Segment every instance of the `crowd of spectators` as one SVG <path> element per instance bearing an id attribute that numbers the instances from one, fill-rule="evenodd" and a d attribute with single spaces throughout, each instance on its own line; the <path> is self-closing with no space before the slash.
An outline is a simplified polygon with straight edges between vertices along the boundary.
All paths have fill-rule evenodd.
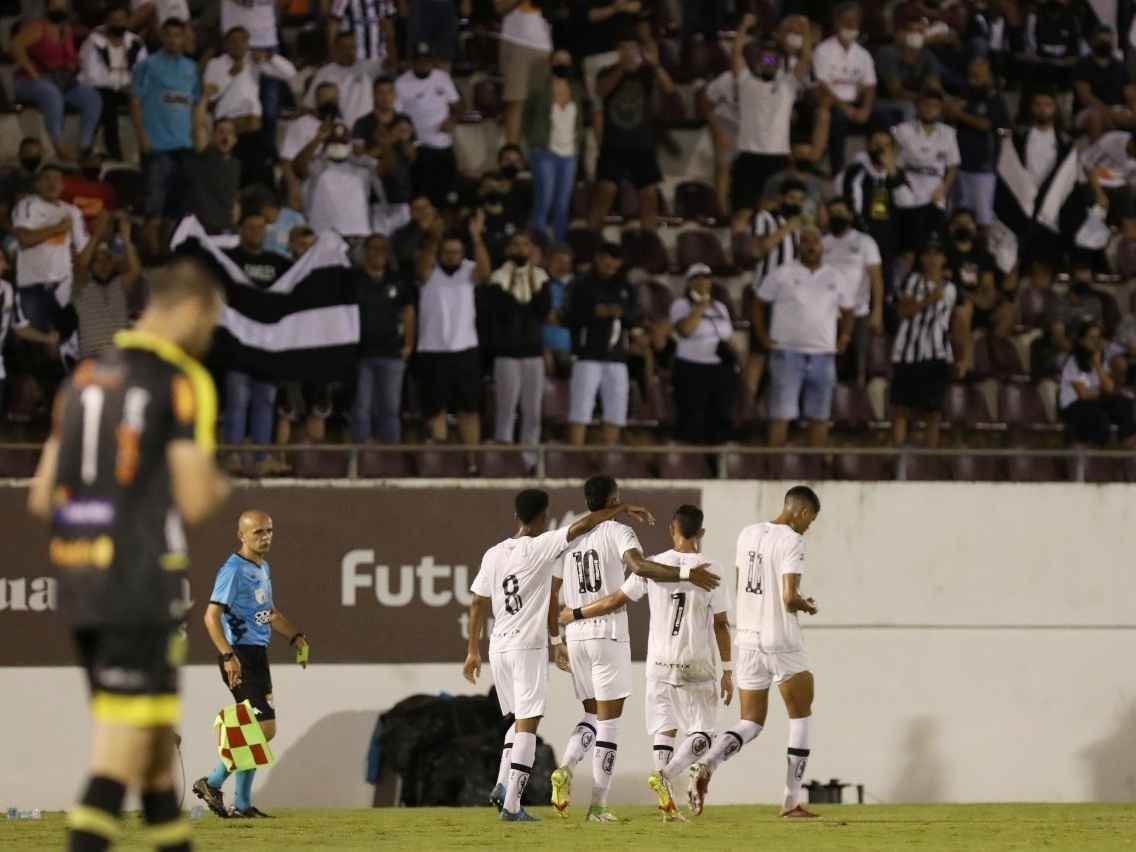
<path id="1" fill-rule="evenodd" d="M 349 242 L 362 327 L 357 374 L 347 385 L 284 386 L 222 367 L 224 443 L 277 441 L 326 439 L 329 418 L 351 442 L 481 442 L 484 424 L 496 443 L 586 442 L 618 443 L 631 420 L 674 423 L 654 436 L 708 446 L 736 439 L 740 413 L 762 406 L 770 446 L 787 445 L 799 420 L 809 446 L 826 446 L 837 382 L 862 387 L 873 373 L 872 351 L 887 351 L 892 442 L 903 445 L 915 420 L 928 447 L 939 443 L 939 418 L 949 383 L 973 377 L 975 338 L 1006 341 L 1026 323 L 1023 290 L 1033 291 L 1035 375 L 1054 379 L 1058 411 L 1076 442 L 1131 444 L 1136 321 L 1107 318 L 1099 276 L 1136 277 L 1136 85 L 1124 62 L 1131 14 L 1103 23 L 1084 0 L 906 0 L 883 9 L 880 3 L 682 2 L 673 39 L 662 37 L 676 4 L 637 0 L 220 0 L 219 28 L 196 21 L 185 1 L 72 8 L 67 0 L 46 0 L 22 19 L 10 42 L 15 99 L 42 115 L 44 137 L 26 137 L 0 184 L 0 232 L 9 282 L 0 293 L 0 343 L 8 357 L 8 398 L 42 412 L 60 375 L 127 325 L 145 298 L 145 272 L 165 260 L 174 226 L 194 215 L 256 286 L 269 288 L 324 231 L 335 230 Z M 684 87 L 710 143 L 709 167 L 677 176 L 708 185 L 708 222 L 724 260 L 669 265 L 677 291 L 642 279 L 632 242 L 610 223 L 631 208 L 639 236 L 649 241 L 668 220 L 662 152 L 676 146 L 667 110 Z M 495 42 L 501 127 L 494 165 L 478 175 L 459 171 L 460 125 L 470 106 L 455 81 L 471 38 Z M 318 48 L 301 51 L 280 36 L 287 18 L 317 35 Z M 562 433 L 548 429 L 549 386 L 566 393 Z M 118 198 L 112 172 L 138 168 L 137 197 Z M 261 475 L 286 471 L 280 456 L 259 452 L 254 464 Z"/>

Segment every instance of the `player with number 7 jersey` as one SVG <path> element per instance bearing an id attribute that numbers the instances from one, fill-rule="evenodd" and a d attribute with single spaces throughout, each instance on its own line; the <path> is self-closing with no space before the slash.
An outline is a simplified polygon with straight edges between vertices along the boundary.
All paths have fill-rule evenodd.
<path id="1" fill-rule="evenodd" d="M 506 734 L 497 784 L 489 800 L 500 808 L 502 821 L 536 821 L 521 808 L 521 800 L 535 756 L 537 727 L 545 709 L 549 644 L 561 645 L 556 609 L 551 602 L 551 577 L 555 561 L 574 539 L 622 514 L 649 521 L 651 516 L 640 507 L 617 503 L 592 512 L 566 528 L 549 531 L 548 494 L 535 488 L 518 492 L 513 506 L 520 526 L 515 535 L 487 549 L 471 588 L 474 596 L 469 615 L 469 645 L 463 673 L 468 681 L 475 684 L 481 669 L 480 640 L 489 604 L 494 618 L 489 644 L 490 664 L 503 716 L 513 713 L 516 721 Z"/>

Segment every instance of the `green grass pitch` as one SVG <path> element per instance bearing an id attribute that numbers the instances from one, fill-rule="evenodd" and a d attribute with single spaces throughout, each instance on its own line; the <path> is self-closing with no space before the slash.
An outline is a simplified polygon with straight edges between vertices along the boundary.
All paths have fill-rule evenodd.
<path id="1" fill-rule="evenodd" d="M 709 806 L 703 817 L 681 824 L 663 824 L 656 810 L 645 807 L 615 808 L 623 821 L 617 824 L 588 824 L 583 821 L 586 808 L 574 808 L 567 820 L 558 818 L 549 807 L 531 809 L 543 822 L 530 824 L 501 824 L 492 809 L 284 810 L 270 820 L 223 821 L 207 813 L 193 824 L 196 847 L 201 850 L 236 850 L 240 852 L 396 848 L 420 851 L 446 848 L 589 849 L 771 849 L 804 852 L 811 850 L 1035 850 L 1136 849 L 1136 805 L 999 804 L 989 805 L 816 806 L 824 818 L 806 823 L 777 821 L 775 809 L 767 806 Z M 39 821 L 0 821 L 0 849 L 60 849 L 64 840 L 64 815 L 52 812 Z M 126 816 L 118 850 L 145 850 L 136 813 Z"/>

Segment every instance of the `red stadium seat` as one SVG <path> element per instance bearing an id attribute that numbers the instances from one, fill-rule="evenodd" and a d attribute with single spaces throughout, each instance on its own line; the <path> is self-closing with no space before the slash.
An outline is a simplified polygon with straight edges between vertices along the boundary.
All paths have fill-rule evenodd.
<path id="1" fill-rule="evenodd" d="M 526 474 L 524 460 L 522 455 L 519 451 L 497 450 L 486 450 L 478 453 L 478 465 L 481 476 L 487 478 L 523 478 Z"/>
<path id="2" fill-rule="evenodd" d="M 299 478 L 321 478 L 334 479 L 345 478 L 348 474 L 349 459 L 347 453 L 339 450 L 296 450 L 291 455 L 292 475 Z"/>
<path id="3" fill-rule="evenodd" d="M 645 279 L 635 283 L 636 295 L 645 320 L 655 322 L 668 320 L 670 308 L 675 299 L 673 291 L 665 284 L 653 279 Z"/>
<path id="4" fill-rule="evenodd" d="M 367 449 L 360 451 L 358 458 L 357 475 L 361 478 L 400 478 L 410 476 L 410 467 L 407 459 L 403 451 Z"/>
<path id="5" fill-rule="evenodd" d="M 991 414 L 985 397 L 977 387 L 970 384 L 953 383 L 948 385 L 943 405 L 942 419 L 944 424 L 975 429 L 986 429 L 997 425 Z"/>
<path id="6" fill-rule="evenodd" d="M 961 455 L 952 457 L 951 462 L 951 478 L 955 481 L 999 481 L 1005 478 L 1001 475 L 997 458 L 989 456 Z"/>
<path id="7" fill-rule="evenodd" d="M 871 335 L 867 355 L 866 371 L 869 378 L 889 378 L 892 370 L 891 351 L 891 341 L 886 335 Z"/>
<path id="8" fill-rule="evenodd" d="M 1040 288 L 1031 286 L 1023 289 L 1018 300 L 1021 323 L 1028 328 L 1041 328 L 1050 309 L 1053 297 L 1051 292 Z"/>
<path id="9" fill-rule="evenodd" d="M 1105 339 L 1112 339 L 1122 319 L 1122 314 L 1115 296 L 1109 291 L 1096 287 L 1094 292 L 1102 303 L 1103 315 L 1102 323 Z"/>
<path id="10" fill-rule="evenodd" d="M 670 262 L 666 248 L 656 231 L 637 229 L 628 229 L 621 234 L 621 244 L 624 250 L 626 268 L 642 268 L 654 275 L 667 273 L 670 269 Z"/>
<path id="11" fill-rule="evenodd" d="M 875 455 L 841 454 L 836 457 L 835 467 L 837 479 L 859 481 L 875 481 L 892 479 L 889 462 L 886 457 Z"/>
<path id="12" fill-rule="evenodd" d="M 653 478 L 654 475 L 642 454 L 635 452 L 632 447 L 622 449 L 609 449 L 600 453 L 597 460 L 596 469 L 620 479 L 636 479 Z"/>
<path id="13" fill-rule="evenodd" d="M 691 264 L 704 263 L 708 265 L 714 275 L 727 275 L 733 272 L 732 265 L 728 262 L 719 239 L 713 232 L 698 230 L 685 230 L 678 235 L 676 247 L 676 264 L 679 271 L 684 272 Z"/>
<path id="14" fill-rule="evenodd" d="M 474 84 L 472 96 L 474 110 L 485 120 L 497 120 L 503 115 L 502 86 L 500 82 L 486 79 Z"/>
<path id="15" fill-rule="evenodd" d="M 425 448 L 415 451 L 414 458 L 418 478 L 458 478 L 466 476 L 467 470 L 466 455 L 464 451 L 433 448 Z"/>
<path id="16" fill-rule="evenodd" d="M 733 266 L 740 271 L 747 273 L 752 272 L 757 264 L 753 255 L 750 243 L 750 235 L 744 232 L 740 233 L 734 232 L 731 236 L 731 251 Z"/>
<path id="17" fill-rule="evenodd" d="M 842 383 L 837 385 L 834 391 L 831 418 L 836 427 L 842 429 L 862 430 L 877 425 L 877 419 L 873 411 L 869 395 L 865 387 Z"/>
<path id="18" fill-rule="evenodd" d="M 714 477 L 709 460 L 705 453 L 689 453 L 669 452 L 658 456 L 659 477 L 665 479 L 710 479 Z"/>
<path id="19" fill-rule="evenodd" d="M 711 295 L 714 300 L 721 302 L 725 305 L 731 320 L 736 321 L 739 317 L 738 309 L 734 304 L 733 298 L 725 284 L 715 280 L 711 285 Z"/>
<path id="20" fill-rule="evenodd" d="M 1020 353 L 1016 345 L 1009 339 L 988 336 L 983 342 L 988 352 L 993 376 L 1003 382 L 1015 381 L 1020 382 L 1026 382 L 1030 380 L 1030 372 L 1022 362 Z"/>
<path id="21" fill-rule="evenodd" d="M 33 449 L 0 449 L 0 478 L 26 478 L 34 475 L 39 456 L 39 450 Z"/>
<path id="22" fill-rule="evenodd" d="M 542 407 L 542 421 L 546 424 L 559 426 L 566 423 L 569 411 L 570 396 L 569 391 L 569 380 L 558 378 L 545 378 L 543 386 Z"/>
<path id="23" fill-rule="evenodd" d="M 924 455 L 913 454 L 907 456 L 905 464 L 905 480 L 910 481 L 941 481 L 949 478 L 949 467 L 945 459 Z"/>
<path id="24" fill-rule="evenodd" d="M 717 196 L 713 188 L 702 181 L 683 181 L 676 186 L 674 199 L 675 215 L 686 221 L 694 221 L 704 226 L 714 226 L 725 222 L 725 216 L 719 208 Z"/>
<path id="25" fill-rule="evenodd" d="M 1075 457 L 1065 458 L 1065 466 L 1067 477 L 1070 481 L 1078 481 L 1078 471 L 1080 467 L 1083 482 L 1100 484 L 1122 482 L 1126 481 L 1125 459 L 1116 458 L 1086 457 L 1082 460 Z"/>
<path id="26" fill-rule="evenodd" d="M 1036 386 L 1028 384 L 1011 383 L 999 385 L 998 398 L 999 417 L 1008 427 L 1033 431 L 1062 431 L 1064 427 L 1050 418 Z"/>
<path id="27" fill-rule="evenodd" d="M 564 450 L 551 449 L 545 451 L 545 477 L 552 478 L 586 479 L 594 473 L 595 469 L 590 460 L 588 452 L 575 452 Z"/>
<path id="28" fill-rule="evenodd" d="M 1054 459 L 1048 457 L 1030 456 L 1012 456 L 1008 462 L 1008 479 L 1013 482 L 1046 482 L 1061 481 L 1063 478 Z"/>
<path id="29" fill-rule="evenodd" d="M 823 475 L 823 467 L 821 455 L 805 455 L 789 452 L 785 452 L 770 456 L 769 478 L 788 481 L 819 480 Z"/>
<path id="30" fill-rule="evenodd" d="M 769 478 L 768 473 L 768 456 L 759 454 L 747 453 L 729 452 L 727 456 L 727 478 L 731 480 L 761 480 Z"/>

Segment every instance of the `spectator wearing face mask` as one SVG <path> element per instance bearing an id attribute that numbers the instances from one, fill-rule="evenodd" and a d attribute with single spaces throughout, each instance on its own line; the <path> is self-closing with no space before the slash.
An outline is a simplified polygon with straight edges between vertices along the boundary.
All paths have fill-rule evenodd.
<path id="1" fill-rule="evenodd" d="M 1057 373 L 1068 356 L 1072 353 L 1075 341 L 1085 326 L 1103 323 L 1103 304 L 1093 287 L 1093 270 L 1091 261 L 1081 255 L 1073 262 L 1068 289 L 1053 300 L 1044 322 L 1043 335 L 1038 344 L 1041 363 L 1046 373 Z"/>
<path id="2" fill-rule="evenodd" d="M 505 263 L 492 273 L 486 293 L 485 305 L 490 315 L 491 333 L 486 343 L 494 352 L 493 371 L 496 400 L 495 440 L 501 444 L 515 443 L 518 406 L 520 411 L 520 443 L 534 445 L 540 442 L 544 368 L 541 331 L 551 308 L 551 295 L 547 287 L 548 273 L 532 263 L 533 246 L 528 232 L 519 231 L 509 239 Z M 537 457 L 535 452 L 524 452 L 524 462 L 529 475 L 535 474 Z"/>
<path id="3" fill-rule="evenodd" d="M 800 213 L 803 219 L 812 222 L 822 229 L 827 228 L 827 213 L 826 202 L 836 194 L 832 181 L 815 170 L 811 154 L 812 146 L 809 142 L 794 139 L 791 146 L 789 161 L 785 168 L 769 176 L 760 204 L 763 209 L 770 210 L 775 209 L 780 201 L 779 188 L 787 181 L 799 182 L 805 188 Z"/>
<path id="4" fill-rule="evenodd" d="M 303 209 L 306 189 L 303 182 L 294 174 L 293 161 L 298 154 L 316 135 L 324 122 L 335 121 L 341 118 L 338 87 L 332 83 L 324 83 L 315 88 L 314 108 L 305 108 L 289 125 L 281 144 L 279 153 L 281 172 L 281 182 L 284 188 L 286 205 L 294 209 Z"/>
<path id="5" fill-rule="evenodd" d="M 35 193 L 36 175 L 43 159 L 43 146 L 39 139 L 32 137 L 25 137 L 18 145 L 16 165 L 0 176 L 0 236 L 3 240 L 3 251 L 11 260 L 15 256 L 16 246 L 12 221 L 12 214 L 18 202 L 24 198 Z"/>
<path id="6" fill-rule="evenodd" d="M 834 267 L 856 290 L 854 313 L 855 319 L 849 347 L 838 361 L 838 376 L 845 381 L 851 380 L 863 384 L 866 378 L 867 353 L 871 335 L 883 333 L 884 282 L 879 248 L 871 236 L 855 229 L 850 205 L 846 199 L 834 198 L 827 203 L 830 232 L 823 237 L 823 247 L 825 262 Z"/>
<path id="7" fill-rule="evenodd" d="M 546 284 L 550 298 L 550 310 L 542 330 L 542 338 L 544 349 L 545 375 L 549 377 L 568 378 L 571 367 L 571 331 L 563 322 L 561 315 L 573 277 L 573 252 L 567 244 L 554 246 L 547 256 L 546 267 L 549 277 Z"/>
<path id="8" fill-rule="evenodd" d="M 1100 323 L 1090 322 L 1081 328 L 1075 338 L 1071 353 L 1065 361 L 1061 371 L 1057 400 L 1060 417 L 1066 423 L 1071 440 L 1104 447 L 1108 444 L 1112 425 L 1116 426 L 1121 446 L 1130 450 L 1136 442 L 1132 399 L 1117 392 L 1116 383 L 1104 359 L 1105 343 Z"/>
<path id="9" fill-rule="evenodd" d="M 1089 38 L 1090 54 L 1080 59 L 1074 67 L 1073 84 L 1075 95 L 1074 124 L 1078 130 L 1088 131 L 1090 140 L 1094 142 L 1108 130 L 1136 130 L 1136 84 L 1126 70 L 1123 60 L 1117 57 L 1112 30 L 1107 25 L 1101 24 L 1094 28 Z"/>
<path id="10" fill-rule="evenodd" d="M 834 175 L 844 168 L 846 141 L 849 129 L 883 123 L 885 119 L 881 111 L 876 110 L 877 80 L 874 62 L 869 52 L 859 44 L 861 15 L 858 3 L 842 2 L 834 12 L 835 34 L 817 45 L 814 54 L 814 67 L 818 83 L 817 91 L 831 107 L 831 123 L 828 141 L 830 165 Z"/>
<path id="11" fill-rule="evenodd" d="M 896 7 L 893 22 L 893 32 L 908 31 L 913 20 L 919 22 L 924 36 L 924 43 L 934 59 L 937 75 L 951 92 L 961 92 L 965 86 L 965 80 L 961 72 L 968 58 L 963 43 L 967 20 L 967 8 L 965 4 L 948 0 L 909 0 Z"/>
<path id="12" fill-rule="evenodd" d="M 998 287 L 998 270 L 992 256 L 979 241 L 973 211 L 957 206 L 952 212 L 948 227 L 949 237 L 946 247 L 948 268 L 958 291 L 960 310 L 972 329 L 982 329 L 999 338 L 1007 338 L 1011 334 L 1015 320 L 1015 312 L 1012 300 L 1017 281 L 1016 272 L 1004 279 L 1003 288 Z"/>
<path id="13" fill-rule="evenodd" d="M 409 206 L 410 218 L 408 222 L 395 230 L 390 239 L 390 249 L 396 268 L 403 274 L 413 274 L 416 258 L 427 240 L 437 212 L 427 197 L 423 195 L 417 195 L 412 198 Z"/>
<path id="14" fill-rule="evenodd" d="M 568 228 L 570 203 L 584 140 L 585 99 L 583 86 L 572 78 L 572 57 L 567 51 L 559 50 L 552 55 L 552 83 L 531 90 L 525 102 L 522 117 L 523 134 L 530 146 L 530 160 L 533 179 L 533 207 L 531 227 L 534 231 L 550 232 L 556 243 L 564 242 Z"/>
<path id="15" fill-rule="evenodd" d="M 896 30 L 895 42 L 880 49 L 876 62 L 876 69 L 881 88 L 880 108 L 892 111 L 893 123 L 913 120 L 916 116 L 916 104 L 922 92 L 929 88 L 938 88 L 940 84 L 934 54 L 925 45 L 925 24 L 922 19 L 914 18 L 908 20 L 904 27 Z"/>
<path id="16" fill-rule="evenodd" d="M 372 200 L 372 224 L 374 232 L 388 235 L 410 220 L 409 204 L 413 195 L 413 170 L 417 157 L 416 137 L 410 117 L 396 110 L 395 86 L 393 78 L 384 74 L 376 79 L 374 86 L 374 110 L 357 121 L 352 129 L 352 143 L 355 154 L 365 153 L 377 160 L 382 192 Z"/>
<path id="17" fill-rule="evenodd" d="M 378 178 L 376 160 L 365 155 L 352 155 L 350 143 L 350 134 L 345 124 L 338 122 L 325 122 L 311 141 L 300 151 L 293 162 L 293 167 L 298 178 L 308 181 L 308 203 L 305 209 L 308 222 L 317 233 L 334 230 L 344 237 L 363 237 L 370 234 L 370 197 Z"/>
<path id="18" fill-rule="evenodd" d="M 461 98 L 449 73 L 435 64 L 433 50 L 428 42 L 421 42 L 414 46 L 409 70 L 398 77 L 395 84 L 397 99 L 405 113 L 410 116 L 418 142 L 418 152 L 414 175 L 416 193 L 425 194 L 437 208 L 444 207 L 448 195 L 454 192 L 457 175 L 457 162 L 454 150 L 453 132 L 460 117 Z"/>
<path id="19" fill-rule="evenodd" d="M 900 215 L 895 197 L 900 188 L 906 185 L 906 177 L 898 165 L 894 141 L 889 130 L 878 130 L 868 134 L 866 156 L 860 156 L 834 181 L 837 194 L 849 201 L 856 227 L 872 236 L 880 250 L 885 291 L 890 293 L 893 280 L 893 271 L 898 251 Z"/>
<path id="20" fill-rule="evenodd" d="M 687 289 L 684 298 L 676 299 L 670 307 L 669 320 L 678 336 L 672 374 L 672 383 L 675 407 L 675 438 L 686 443 L 716 445 L 729 441 L 732 428 L 732 414 L 738 386 L 738 356 L 732 344 L 733 323 L 726 305 L 713 298 L 711 269 L 704 264 L 694 264 L 686 270 Z"/>
<path id="21" fill-rule="evenodd" d="M 316 105 L 315 97 L 316 91 L 321 84 L 330 82 L 335 84 L 339 93 L 339 104 L 342 118 L 349 128 L 354 126 L 355 122 L 373 110 L 373 81 L 381 72 L 381 62 L 357 58 L 357 38 L 351 31 L 341 32 L 336 36 L 333 54 L 333 60 L 320 68 L 312 78 L 304 105 L 310 108 Z"/>
<path id="22" fill-rule="evenodd" d="M 1044 0 L 1025 13 L 1023 27 L 1015 30 L 1013 42 L 1014 57 L 1020 67 L 1023 84 L 1022 103 L 1028 103 L 1031 93 L 1037 90 L 1053 88 L 1059 91 L 1068 91 L 1072 83 L 1072 70 L 1080 55 L 1082 34 L 1078 10 L 1063 0 Z"/>
<path id="23" fill-rule="evenodd" d="M 148 55 L 143 39 L 127 29 L 127 11 L 121 6 L 112 6 L 107 12 L 103 26 L 95 28 L 84 41 L 79 50 L 80 71 L 78 80 L 82 83 L 95 89 L 102 99 L 101 124 L 104 142 L 112 160 L 121 161 L 123 157 L 118 124 L 120 107 L 129 105 L 131 80 L 134 67 Z"/>
<path id="24" fill-rule="evenodd" d="M 754 67 L 746 58 L 745 47 L 749 34 L 758 22 L 755 15 L 748 13 L 741 22 L 738 38 L 734 42 L 733 69 L 738 89 L 739 115 L 737 153 L 731 175 L 731 194 L 734 214 L 748 218 L 756 207 L 768 177 L 788 165 L 791 146 L 790 137 L 791 116 L 798 91 L 802 88 L 811 70 L 811 48 L 806 38 L 805 50 L 791 72 L 779 71 L 780 56 L 777 42 L 770 40 L 761 42 Z"/>

